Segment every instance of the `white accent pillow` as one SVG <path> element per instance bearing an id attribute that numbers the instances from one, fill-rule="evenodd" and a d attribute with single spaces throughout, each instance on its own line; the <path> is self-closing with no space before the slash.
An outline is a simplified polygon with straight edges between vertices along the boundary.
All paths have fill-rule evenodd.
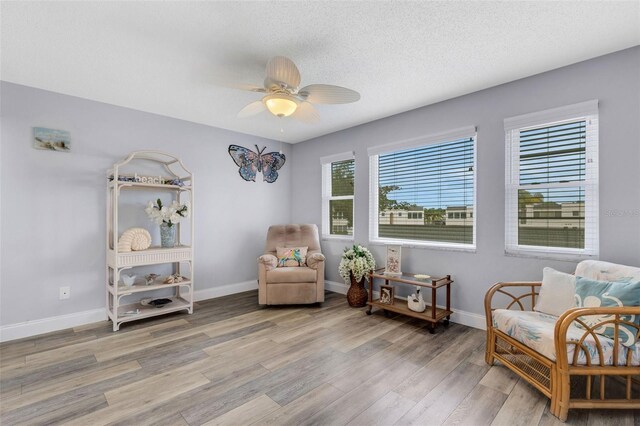
<path id="1" fill-rule="evenodd" d="M 534 310 L 550 315 L 559 316 L 569 309 L 576 307 L 575 297 L 576 281 L 576 276 L 558 271 L 546 266 L 543 270 L 543 280 Z"/>

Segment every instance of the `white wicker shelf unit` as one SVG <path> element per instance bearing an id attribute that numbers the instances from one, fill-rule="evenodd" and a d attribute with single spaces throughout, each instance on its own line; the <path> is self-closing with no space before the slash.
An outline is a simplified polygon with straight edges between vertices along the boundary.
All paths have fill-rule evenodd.
<path id="1" fill-rule="evenodd" d="M 170 154 L 158 151 L 135 151 L 108 170 L 106 238 L 107 242 L 106 277 L 106 305 L 108 316 L 113 324 L 113 330 L 117 331 L 122 323 L 183 310 L 193 313 L 193 272 L 194 210 L 193 174 L 185 167 L 180 159 Z M 118 239 L 122 232 L 119 228 L 119 199 L 122 191 L 145 191 L 149 193 L 168 192 L 180 203 L 189 201 L 191 205 L 190 218 L 176 225 L 176 246 L 172 248 L 153 246 L 141 251 L 118 252 Z M 120 281 L 121 274 L 134 267 L 161 264 L 172 265 L 172 273 L 179 274 L 186 278 L 179 283 L 164 284 L 164 277 L 158 277 L 154 282 L 147 284 L 145 279 L 138 279 L 132 287 L 126 287 Z M 119 179 L 132 179 L 131 175 L 123 174 L 123 168 L 128 170 L 143 162 L 150 162 L 160 167 L 167 175 L 159 182 L 144 182 Z M 173 293 L 169 298 L 172 302 L 160 308 L 129 301 L 123 302 L 124 297 L 152 297 L 153 291 L 171 289 Z M 183 226 L 186 222 L 189 226 L 187 232 L 183 232 Z M 188 238 L 189 246 L 184 242 Z"/>

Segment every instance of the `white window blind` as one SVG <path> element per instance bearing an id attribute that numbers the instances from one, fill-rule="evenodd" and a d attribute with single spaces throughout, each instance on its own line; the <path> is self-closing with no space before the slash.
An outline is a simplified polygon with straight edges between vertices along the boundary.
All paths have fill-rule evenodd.
<path id="1" fill-rule="evenodd" d="M 506 142 L 506 253 L 537 255 L 543 257 L 589 257 L 598 255 L 598 127 L 597 100 L 582 103 L 505 120 Z"/>
<path id="2" fill-rule="evenodd" d="M 322 207 L 323 211 L 322 230 L 323 238 L 353 238 L 354 200 L 354 183 L 355 163 L 353 151 L 322 158 L 323 202 Z"/>
<path id="3" fill-rule="evenodd" d="M 422 246 L 432 246 L 465 249 L 473 249 L 475 245 L 475 187 L 476 165 L 475 147 L 476 143 L 475 128 L 469 127 L 463 131 L 459 129 L 452 132 L 418 138 L 396 144 L 370 149 L 370 240 L 374 242 Z"/>

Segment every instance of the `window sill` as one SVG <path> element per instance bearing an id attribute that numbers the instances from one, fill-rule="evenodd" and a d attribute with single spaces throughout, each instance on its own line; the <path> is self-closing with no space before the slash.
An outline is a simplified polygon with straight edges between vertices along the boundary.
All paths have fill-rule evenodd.
<path id="1" fill-rule="evenodd" d="M 434 250 L 451 251 L 471 253 L 476 253 L 476 245 L 450 244 L 445 244 L 428 242 L 410 241 L 396 240 L 374 239 L 370 239 L 369 243 L 373 245 L 398 245 L 404 248 L 433 249 Z"/>
<path id="2" fill-rule="evenodd" d="M 510 257 L 530 258 L 534 259 L 551 260 L 563 261 L 572 263 L 590 259 L 597 260 L 599 255 L 581 253 L 540 251 L 536 250 L 516 249 L 505 249 L 505 256 Z"/>
<path id="3" fill-rule="evenodd" d="M 322 235 L 321 239 L 324 241 L 336 241 L 351 242 L 355 241 L 353 236 L 348 236 L 328 235 Z"/>

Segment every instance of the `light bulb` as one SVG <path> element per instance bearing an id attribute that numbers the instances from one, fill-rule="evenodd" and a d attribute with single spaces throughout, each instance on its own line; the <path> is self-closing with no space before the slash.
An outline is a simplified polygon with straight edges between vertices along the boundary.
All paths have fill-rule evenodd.
<path id="1" fill-rule="evenodd" d="M 296 100 L 291 96 L 284 94 L 274 94 L 263 97 L 263 101 L 269 111 L 274 115 L 280 117 L 288 117 L 296 111 L 298 105 Z"/>

